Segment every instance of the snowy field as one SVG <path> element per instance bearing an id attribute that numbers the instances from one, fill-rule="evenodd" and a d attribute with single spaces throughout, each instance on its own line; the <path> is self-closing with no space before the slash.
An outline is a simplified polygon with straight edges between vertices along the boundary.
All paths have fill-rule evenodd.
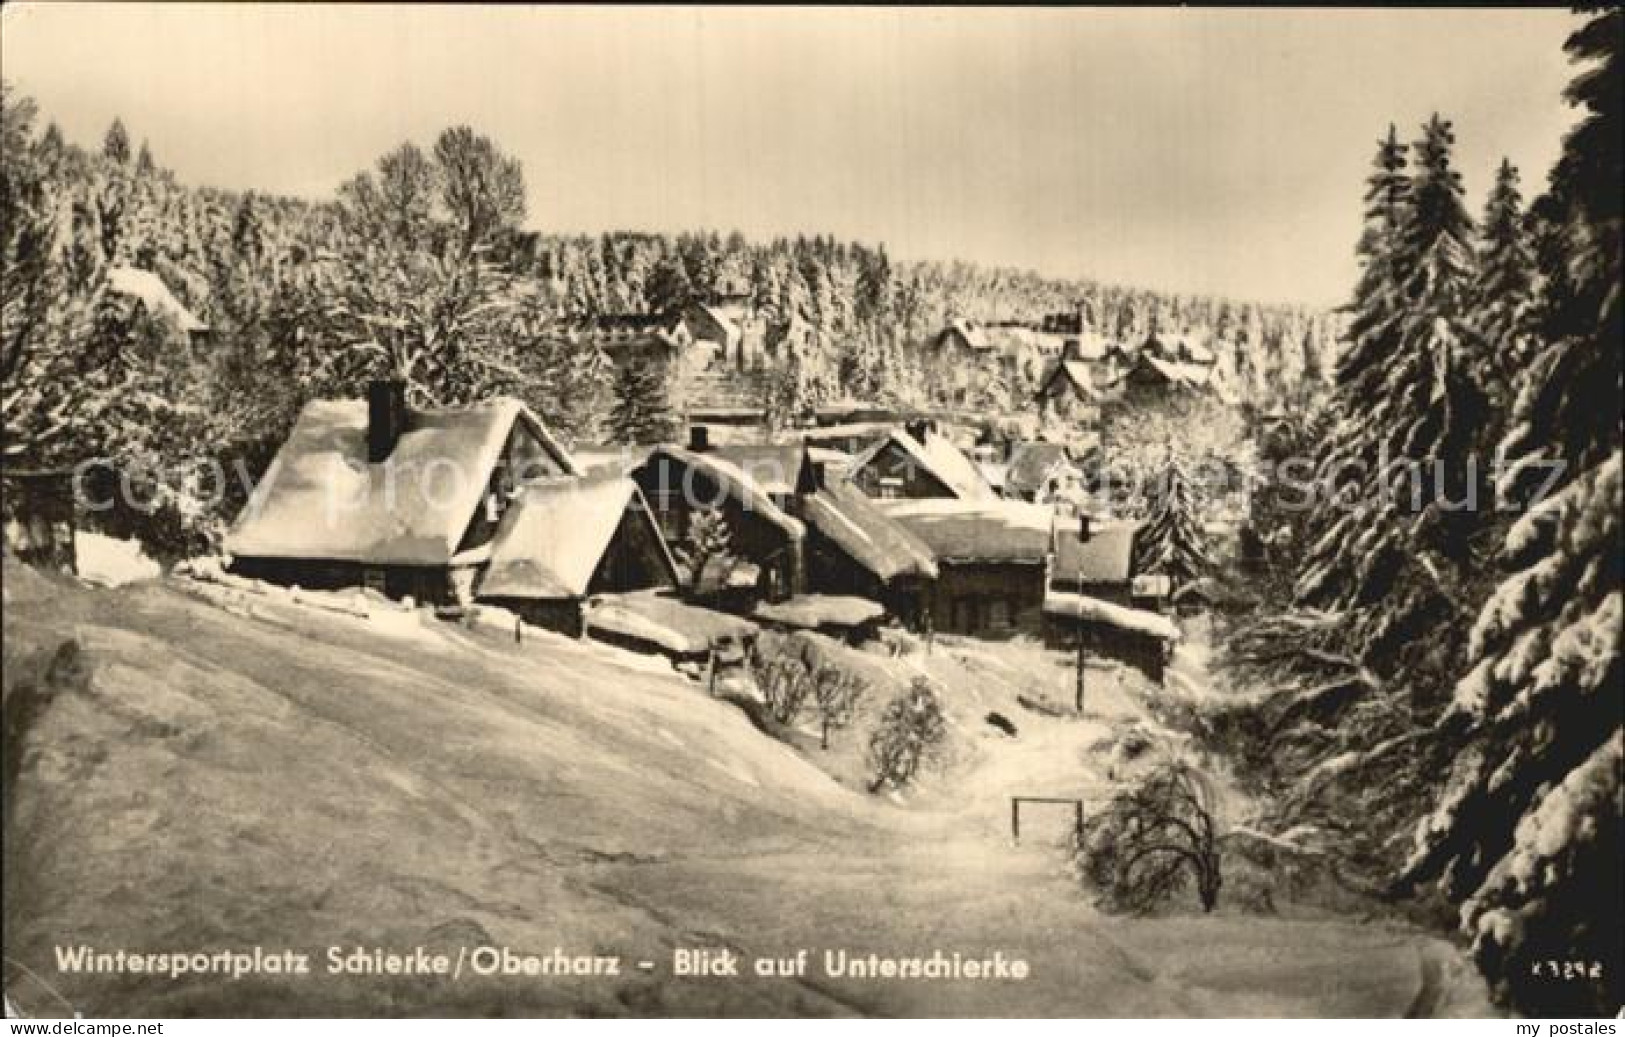
<path id="1" fill-rule="evenodd" d="M 84 1014 L 290 1013 L 873 1015 L 1376 1015 L 1488 1013 L 1480 985 L 1452 945 L 1396 923 L 1287 911 L 1264 917 L 1229 904 L 1207 917 L 1186 903 L 1155 919 L 1102 916 L 1070 874 L 1055 844 L 1063 825 L 1036 818 L 1020 847 L 1008 839 L 1010 794 L 1069 795 L 1097 803 L 1130 768 L 1113 743 L 1124 724 L 1151 724 L 1141 698 L 1153 691 L 1113 666 L 1091 666 L 1086 718 L 1043 715 L 1016 698 L 1071 704 L 1068 661 L 1029 643 L 998 645 L 944 639 L 930 652 L 891 657 L 829 646 L 888 689 L 923 671 L 943 684 L 950 708 L 950 752 L 914 793 L 894 799 L 863 794 L 854 731 L 827 754 L 779 743 L 661 663 L 590 643 L 417 621 L 412 615 L 367 618 L 174 578 L 99 590 L 6 565 L 7 695 L 26 658 L 74 637 L 85 650 L 83 676 L 64 682 L 33 722 L 13 788 L 6 843 L 6 955 L 56 979 L 64 996 Z M 232 983 L 54 975 L 53 944 L 108 947 L 471 947 L 483 944 L 654 959 L 655 971 L 592 979 L 246 978 Z M 669 976 L 671 948 L 724 946 L 760 956 L 837 948 L 892 954 L 1005 952 L 1031 962 L 1030 979 L 971 984 L 812 978 L 708 982 Z M 1015 723 L 1014 739 L 984 722 L 989 711 Z"/>

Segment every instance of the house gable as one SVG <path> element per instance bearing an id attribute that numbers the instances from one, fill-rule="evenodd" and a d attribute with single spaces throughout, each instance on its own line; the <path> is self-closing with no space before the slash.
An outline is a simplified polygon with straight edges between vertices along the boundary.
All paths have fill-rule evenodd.
<path id="1" fill-rule="evenodd" d="M 368 461 L 368 414 L 366 401 L 311 401 L 226 536 L 226 551 L 239 558 L 292 559 L 383 566 L 448 567 L 461 552 L 485 546 L 470 530 L 500 474 L 519 456 L 540 460 L 542 467 L 563 474 L 576 474 L 574 463 L 537 418 L 515 399 L 499 399 L 463 409 L 408 412 L 404 429 L 386 461 Z M 515 438 L 516 425 L 526 430 Z"/>

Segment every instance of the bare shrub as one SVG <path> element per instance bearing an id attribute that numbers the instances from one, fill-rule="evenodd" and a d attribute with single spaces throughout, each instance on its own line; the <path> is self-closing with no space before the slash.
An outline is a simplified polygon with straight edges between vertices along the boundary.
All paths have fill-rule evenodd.
<path id="1" fill-rule="evenodd" d="M 1074 851 L 1084 878 L 1098 892 L 1103 908 L 1143 914 L 1154 910 L 1193 881 L 1204 912 L 1215 907 L 1221 886 L 1220 859 L 1209 790 L 1203 779 L 1185 764 L 1176 762 L 1157 767 L 1138 786 L 1118 794 L 1105 808 L 1086 821 L 1077 834 Z"/>
<path id="2" fill-rule="evenodd" d="M 904 787 L 913 779 L 923 765 L 934 757 L 946 737 L 946 719 L 938 696 L 927 679 L 920 677 L 888 704 L 870 739 L 869 758 L 874 775 L 869 787 L 873 793 L 889 785 L 895 788 Z"/>
<path id="3" fill-rule="evenodd" d="M 847 727 L 852 721 L 857 704 L 867 690 L 867 684 L 857 675 L 833 665 L 826 664 L 818 669 L 813 679 L 813 692 L 821 729 L 821 748 L 828 750 L 831 732 Z"/>
<path id="4" fill-rule="evenodd" d="M 790 725 L 801 713 L 814 689 L 812 674 L 799 658 L 784 652 L 774 652 L 766 654 L 758 654 L 753 659 L 753 674 L 765 700 L 768 713 L 780 725 Z"/>

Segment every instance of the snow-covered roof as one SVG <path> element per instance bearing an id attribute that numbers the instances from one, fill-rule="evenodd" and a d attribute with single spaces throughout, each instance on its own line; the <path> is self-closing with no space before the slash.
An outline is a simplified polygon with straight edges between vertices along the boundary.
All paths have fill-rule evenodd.
<path id="1" fill-rule="evenodd" d="M 1045 597 L 1043 611 L 1049 615 L 1102 624 L 1168 641 L 1178 641 L 1181 636 L 1178 627 L 1166 617 L 1154 612 L 1121 606 L 1088 596 L 1051 590 Z"/>
<path id="2" fill-rule="evenodd" d="M 677 446 L 667 444 L 654 447 L 646 464 L 665 458 L 706 475 L 716 482 L 721 491 L 736 501 L 747 512 L 761 517 L 796 540 L 805 537 L 805 527 L 799 520 L 789 515 L 773 501 L 767 489 L 734 463 L 712 452 L 700 453 Z"/>
<path id="3" fill-rule="evenodd" d="M 522 422 L 566 475 L 577 473 L 572 460 L 529 409 L 517 400 L 502 398 L 459 410 L 409 411 L 405 430 L 387 460 L 373 464 L 367 460 L 368 405 L 364 400 L 314 400 L 305 406 L 288 437 L 225 538 L 225 550 L 236 556 L 364 562 L 375 564 L 443 566 L 450 563 L 481 502 L 512 430 Z"/>
<path id="4" fill-rule="evenodd" d="M 1002 491 L 1006 485 L 1009 472 L 1009 466 L 1006 462 L 986 461 L 978 461 L 977 466 L 979 471 L 988 484 L 997 491 Z"/>
<path id="5" fill-rule="evenodd" d="M 696 308 L 723 330 L 724 341 L 719 344 L 730 347 L 735 345 L 742 339 L 743 331 L 734 315 L 729 313 L 722 307 L 715 304 L 698 303 Z"/>
<path id="6" fill-rule="evenodd" d="M 635 483 L 625 477 L 596 480 L 566 479 L 527 485 L 508 509 L 491 545 L 491 564 L 479 588 L 479 596 L 540 599 L 579 597 L 587 594 L 590 582 L 624 517 L 630 512 L 644 516 L 653 530 L 653 519 Z M 654 535 L 670 586 L 677 584 L 676 568 L 662 538 Z"/>
<path id="7" fill-rule="evenodd" d="M 1144 377 L 1148 372 L 1176 388 L 1201 389 L 1216 388 L 1212 365 L 1167 360 L 1150 352 L 1142 352 L 1131 369 L 1122 375 L 1118 385 L 1138 377 Z"/>
<path id="8" fill-rule="evenodd" d="M 1074 359 L 1089 361 L 1105 359 L 1112 349 L 1112 342 L 1090 327 L 1075 335 L 1065 335 L 1065 347 Z"/>
<path id="9" fill-rule="evenodd" d="M 1211 375 L 1211 368 L 1202 364 L 1170 361 L 1154 356 L 1146 356 L 1146 362 L 1170 381 L 1175 383 L 1197 387 L 1206 385 Z"/>
<path id="10" fill-rule="evenodd" d="M 1092 527 L 1089 541 L 1080 543 L 1072 530 L 1064 531 L 1057 537 L 1057 554 L 1053 579 L 1063 585 L 1080 580 L 1088 584 L 1127 584 L 1133 576 L 1132 558 L 1135 535 L 1138 525 L 1130 521 L 1114 525 Z"/>
<path id="11" fill-rule="evenodd" d="M 844 469 L 850 466 L 853 460 L 853 456 L 843 451 L 829 447 L 809 446 L 807 450 L 807 456 L 813 463 L 820 463 L 830 467 Z"/>
<path id="12" fill-rule="evenodd" d="M 757 627 L 747 620 L 683 602 L 660 592 L 643 591 L 595 597 L 586 618 L 589 630 L 602 630 L 629 639 L 646 643 L 673 655 L 692 655 L 706 652 L 719 637 L 747 639 L 755 635 Z"/>
<path id="13" fill-rule="evenodd" d="M 1021 501 L 994 499 L 970 501 L 951 498 L 875 500 L 875 506 L 926 544 L 940 561 L 1041 562 L 1050 554 L 1055 517 L 1051 508 Z"/>
<path id="14" fill-rule="evenodd" d="M 1093 382 L 1093 377 L 1086 362 L 1078 360 L 1066 360 L 1057 364 L 1040 388 L 1040 394 L 1048 394 L 1058 380 L 1063 380 L 1071 383 L 1083 396 L 1094 397 L 1098 395 Z"/>
<path id="15" fill-rule="evenodd" d="M 968 319 L 960 318 L 951 320 L 939 339 L 951 333 L 957 333 L 971 349 L 982 351 L 992 348 L 983 333 L 983 329 L 977 326 L 975 322 Z"/>
<path id="16" fill-rule="evenodd" d="M 854 471 L 864 468 L 891 443 L 895 443 L 908 454 L 921 469 L 936 478 L 957 498 L 969 500 L 997 500 L 997 495 L 975 463 L 948 439 L 937 433 L 927 433 L 923 443 L 904 430 L 893 428 L 886 438 L 872 445 L 851 465 Z"/>
<path id="17" fill-rule="evenodd" d="M 820 627 L 858 627 L 884 616 L 884 606 L 865 598 L 852 596 L 801 594 L 779 603 L 763 603 L 754 609 L 753 616 L 766 622 L 804 629 L 816 629 Z"/>
<path id="18" fill-rule="evenodd" d="M 107 287 L 114 293 L 134 298 L 140 301 L 150 314 L 170 317 L 185 334 L 208 332 L 208 326 L 176 298 L 164 282 L 153 272 L 128 266 L 114 266 L 107 270 Z"/>
<path id="19" fill-rule="evenodd" d="M 804 448 L 799 444 L 741 444 L 711 447 L 709 454 L 734 464 L 770 494 L 786 495 L 794 493 L 805 459 Z"/>
<path id="20" fill-rule="evenodd" d="M 1037 491 L 1057 468 L 1070 465 L 1070 456 L 1065 446 L 1061 444 L 1041 441 L 1028 441 L 1017 444 L 1012 451 L 1005 482 L 1006 491 L 1022 493 Z"/>
<path id="21" fill-rule="evenodd" d="M 938 574 L 935 555 L 927 544 L 878 508 L 861 490 L 847 482 L 831 480 L 803 501 L 803 512 L 806 522 L 856 562 L 883 582 L 888 582 L 900 576 L 916 575 L 934 579 Z"/>

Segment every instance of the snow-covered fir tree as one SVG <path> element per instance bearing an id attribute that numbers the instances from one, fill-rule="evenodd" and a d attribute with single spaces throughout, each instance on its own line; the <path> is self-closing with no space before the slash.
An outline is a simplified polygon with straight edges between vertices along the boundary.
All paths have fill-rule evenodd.
<path id="1" fill-rule="evenodd" d="M 1420 826 L 1405 878 L 1412 883 L 1435 879 L 1457 903 L 1475 955 L 1500 999 L 1534 1015 L 1599 1015 L 1615 1011 L 1625 993 L 1617 919 L 1624 908 L 1621 814 L 1625 675 L 1618 642 L 1622 621 L 1622 460 L 1618 401 L 1621 388 L 1621 240 L 1622 40 L 1625 18 L 1619 8 L 1601 8 L 1567 43 L 1571 56 L 1587 65 L 1569 91 L 1585 116 L 1566 141 L 1548 193 L 1537 206 L 1548 238 L 1563 244 L 1540 269 L 1539 351 L 1524 371 L 1504 442 L 1503 503 L 1527 508 L 1501 542 L 1498 563 L 1510 572 L 1487 598 L 1473 624 L 1466 665 L 1440 730 L 1457 752 L 1446 788 L 1432 814 Z M 1582 962 L 1584 982 L 1564 982 L 1547 973 L 1553 960 Z"/>
<path id="2" fill-rule="evenodd" d="M 1289 823 L 1313 825 L 1353 867 L 1402 892 L 1433 885 L 1456 905 L 1479 964 L 1501 1002 L 1534 1015 L 1594 1015 L 1615 1010 L 1621 999 L 1621 860 L 1622 669 L 1618 638 L 1622 617 L 1621 298 L 1621 11 L 1600 7 L 1567 47 L 1583 68 L 1569 92 L 1585 116 L 1569 135 L 1547 191 L 1521 220 L 1514 175 L 1504 164 L 1491 194 L 1476 258 L 1466 251 L 1469 226 L 1451 166 L 1448 124 L 1432 119 L 1419 142 L 1403 220 L 1382 268 L 1368 255 L 1378 234 L 1362 240 L 1364 267 L 1331 416 L 1334 460 L 1380 455 L 1438 462 L 1447 479 L 1460 479 L 1466 460 L 1492 442 L 1496 467 L 1479 470 L 1476 501 L 1451 513 L 1442 508 L 1461 483 L 1427 487 L 1413 501 L 1325 507 L 1296 610 L 1268 616 L 1236 633 L 1230 659 L 1253 676 L 1271 681 L 1269 735 L 1242 755 L 1269 761 Z M 1511 336 L 1525 336 L 1506 396 L 1489 383 Z M 1525 229 L 1534 268 L 1520 254 Z"/>
<path id="3" fill-rule="evenodd" d="M 607 433 L 614 442 L 620 444 L 651 444 L 670 440 L 674 436 L 677 424 L 669 400 L 664 369 L 654 364 L 638 359 L 625 364 L 617 370 L 611 389 L 612 402 L 605 424 Z"/>
<path id="4" fill-rule="evenodd" d="M 1199 515 L 1197 502 L 1188 478 L 1178 459 L 1170 457 L 1157 481 L 1153 505 L 1148 519 L 1135 537 L 1135 572 L 1167 576 L 1176 590 L 1211 571 L 1212 563 Z"/>
<path id="5" fill-rule="evenodd" d="M 1514 375 L 1528 358 L 1531 309 L 1534 284 L 1534 258 L 1530 248 L 1517 169 L 1504 159 L 1499 167 L 1482 216 L 1473 309 L 1480 329 L 1489 346 L 1485 357 L 1487 375 L 1493 379 L 1496 403 L 1510 405 L 1508 388 Z"/>

